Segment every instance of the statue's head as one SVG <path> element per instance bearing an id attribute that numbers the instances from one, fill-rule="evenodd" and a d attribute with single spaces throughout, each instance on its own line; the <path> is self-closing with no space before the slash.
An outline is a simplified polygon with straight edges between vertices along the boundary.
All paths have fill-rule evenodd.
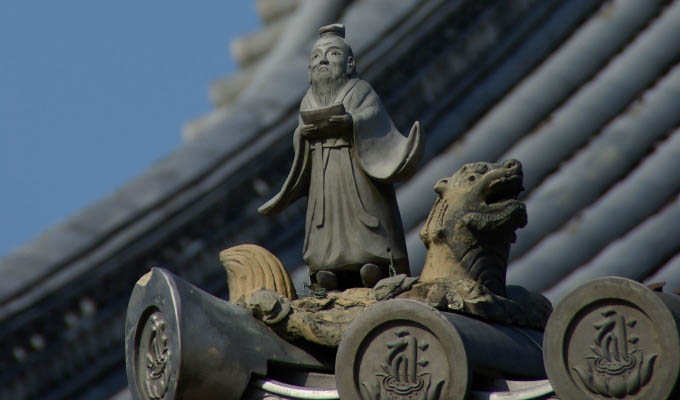
<path id="1" fill-rule="evenodd" d="M 525 226 L 527 221 L 525 204 L 517 198 L 523 188 L 522 183 L 523 179 L 522 164 L 517 160 L 512 159 L 499 163 L 477 162 L 464 165 L 450 177 L 439 180 L 434 189 L 438 197 L 436 206 L 421 233 L 421 237 L 427 246 L 433 241 L 449 241 L 463 229 L 471 232 L 476 236 L 497 236 L 500 241 L 509 238 L 510 242 L 514 241 L 514 231 Z"/>
<path id="2" fill-rule="evenodd" d="M 325 85 L 340 86 L 346 82 L 349 78 L 355 74 L 355 64 L 352 50 L 345 40 L 345 29 L 343 25 L 339 24 L 333 24 L 319 28 L 320 37 L 313 46 L 310 57 L 309 68 L 309 77 L 312 88 Z"/>
<path id="3" fill-rule="evenodd" d="M 437 199 L 420 234 L 422 241 L 430 252 L 433 248 L 450 249 L 454 259 L 463 267 L 466 276 L 483 284 L 494 293 L 504 296 L 505 290 L 505 275 L 510 244 L 516 240 L 515 231 L 527 224 L 527 215 L 525 205 L 518 197 L 523 188 L 522 183 L 523 179 L 522 164 L 517 160 L 512 159 L 499 163 L 477 162 L 463 165 L 456 173 L 437 182 L 434 189 L 437 194 Z M 443 263 L 441 268 L 447 269 L 454 263 Z M 464 259 L 470 262 L 464 263 Z"/>

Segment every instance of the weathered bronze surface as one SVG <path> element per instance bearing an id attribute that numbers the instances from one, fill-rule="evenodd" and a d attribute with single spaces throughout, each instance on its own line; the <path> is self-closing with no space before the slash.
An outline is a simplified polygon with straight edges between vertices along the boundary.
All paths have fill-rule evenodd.
<path id="1" fill-rule="evenodd" d="M 408 291 L 398 296 L 422 301 L 440 309 L 470 313 L 495 321 L 543 329 L 552 309 L 550 302 L 541 295 L 529 292 L 519 287 L 506 288 L 505 277 L 510 246 L 516 240 L 515 231 L 527 224 L 525 204 L 517 198 L 523 188 L 522 164 L 517 160 L 508 160 L 501 163 L 476 162 L 464 165 L 450 177 L 442 179 L 434 186 L 437 198 L 420 233 L 422 241 L 428 250 L 422 272 L 416 284 Z"/>
<path id="2" fill-rule="evenodd" d="M 435 186 L 438 198 L 421 234 L 429 252 L 421 278 L 398 274 L 382 279 L 372 287 L 356 287 L 338 291 L 314 288 L 308 297 L 297 298 L 288 274 L 274 254 L 256 245 L 239 245 L 219 253 L 227 274 L 231 302 L 219 300 L 159 269 L 141 279 L 132 295 L 128 315 L 128 373 L 138 399 L 162 399 L 181 394 L 187 398 L 199 398 L 228 389 L 236 393 L 232 398 L 265 398 L 275 392 L 280 394 L 309 390 L 322 396 L 335 396 L 333 389 L 277 386 L 276 377 L 281 374 L 268 366 L 284 363 L 303 373 L 330 367 L 329 362 L 337 350 L 335 369 L 339 394 L 345 398 L 416 398 L 437 399 L 462 398 L 469 393 L 472 375 L 540 380 L 545 377 L 541 350 L 542 332 L 531 328 L 542 329 L 553 307 L 543 296 L 504 283 L 507 253 L 516 229 L 527 223 L 523 204 L 516 198 L 522 187 L 521 164 L 514 159 L 500 164 L 481 163 L 469 164 Z M 194 375 L 210 383 L 205 387 L 192 385 Z M 203 366 L 206 362 L 213 366 L 208 371 Z M 211 347 L 218 353 L 208 355 Z M 230 379 L 219 379 L 227 373 Z"/>
<path id="3" fill-rule="evenodd" d="M 524 227 L 528 221 L 524 203 L 516 199 L 522 190 L 523 173 L 521 163 L 517 160 L 508 160 L 502 163 L 477 162 L 464 165 L 450 177 L 442 179 L 436 184 L 434 189 L 437 194 L 437 199 L 420 233 L 421 239 L 428 250 L 424 266 L 419 279 L 421 283 L 428 283 L 443 279 L 450 281 L 462 279 L 468 279 L 478 282 L 499 296 L 505 296 L 505 278 L 510 245 L 516 241 L 515 230 Z"/>
<path id="4" fill-rule="evenodd" d="M 230 289 L 238 293 L 253 293 L 263 288 L 279 293 L 259 293 L 247 301 L 247 307 L 260 319 L 273 325 L 276 332 L 290 340 L 303 339 L 326 346 L 337 347 L 348 324 L 367 307 L 378 301 L 399 298 L 418 300 L 442 310 L 467 313 L 493 321 L 543 330 L 552 309 L 550 302 L 541 295 L 529 292 L 520 287 L 512 286 L 506 289 L 505 274 L 509 249 L 515 238 L 515 230 L 526 225 L 526 211 L 523 203 L 516 198 L 522 190 L 522 166 L 518 160 L 509 160 L 502 163 L 474 163 L 465 165 L 449 178 L 442 179 L 435 186 L 437 199 L 420 234 L 429 252 L 420 278 L 410 278 L 403 274 L 383 279 L 372 289 L 354 288 L 339 292 L 333 291 L 320 298 L 304 298 L 299 300 L 271 285 L 283 280 L 280 276 L 283 270 L 272 255 L 257 246 L 240 246 L 222 252 L 222 259 L 230 276 Z M 275 277 L 267 287 L 264 278 L 243 280 L 243 276 Z M 241 261 L 231 263 L 224 255 L 238 253 Z"/>
<path id="5" fill-rule="evenodd" d="M 310 88 L 301 102 L 299 123 L 293 134 L 295 157 L 288 177 L 279 193 L 258 209 L 261 214 L 277 213 L 301 197 L 307 196 L 307 209 L 303 259 L 310 269 L 312 282 L 318 282 L 328 289 L 343 288 L 362 285 L 359 273 L 365 265 L 376 265 L 384 278 L 390 265 L 399 273 L 408 274 L 409 270 L 403 229 L 392 183 L 406 178 L 412 174 L 422 154 L 419 125 L 415 123 L 407 137 L 398 131 L 370 84 L 358 77 L 352 50 L 345 40 L 344 26 L 336 24 L 320 28 L 320 37 L 312 49 L 309 66 Z M 370 286 L 378 279 L 364 276 L 363 284 Z M 375 274 L 375 269 L 370 267 L 363 271 L 369 275 Z M 334 273 L 344 273 L 342 279 L 335 279 Z M 317 277 L 316 272 L 327 272 Z"/>

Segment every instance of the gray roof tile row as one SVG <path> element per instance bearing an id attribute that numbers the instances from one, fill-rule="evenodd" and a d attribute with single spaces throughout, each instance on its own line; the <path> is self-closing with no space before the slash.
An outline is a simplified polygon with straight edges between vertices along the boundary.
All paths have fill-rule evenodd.
<path id="1" fill-rule="evenodd" d="M 666 138 L 675 126 L 680 125 L 680 97 L 680 67 L 675 67 L 668 75 L 614 120 L 583 149 L 532 192 L 527 200 L 527 210 L 532 227 L 521 234 L 511 251 L 511 258 L 516 258 L 525 253 L 546 235 L 563 224 L 573 215 L 593 202 L 614 184 L 630 172 L 651 150 L 657 142 Z"/>
<path id="2" fill-rule="evenodd" d="M 677 239 L 680 235 L 680 206 L 680 198 L 676 197 L 657 213 L 643 220 L 641 224 L 619 239 L 612 242 L 593 259 L 573 271 L 545 293 L 553 302 L 557 302 L 575 287 L 589 280 L 606 276 L 622 276 L 639 281 L 643 280 L 671 257 L 677 254 L 680 250 L 680 244 Z M 668 283 L 667 292 L 679 290 L 678 279 L 680 269 L 666 271 Z M 655 279 L 648 282 L 653 283 L 659 281 Z"/>
<path id="3" fill-rule="evenodd" d="M 398 194 L 405 229 L 411 230 L 425 219 L 433 199 L 423 197 L 422 193 L 430 192 L 433 185 L 439 178 L 449 175 L 465 163 L 483 160 L 493 161 L 499 157 L 530 129 L 539 124 L 541 120 L 571 93 L 559 86 L 549 91 L 543 90 L 552 77 L 542 71 L 555 68 L 551 62 L 552 56 L 535 70 L 536 65 L 549 56 L 593 6 L 592 2 L 571 1 L 562 4 L 524 41 L 496 66 L 495 70 L 472 86 L 459 103 L 454 105 L 428 133 L 428 142 L 431 137 L 441 137 L 453 144 L 430 161 L 408 182 L 403 185 Z M 589 43 L 603 39 L 597 35 L 580 38 L 579 31 L 556 51 L 556 56 L 561 58 L 563 49 L 569 49 L 573 41 Z M 479 119 L 481 113 L 501 96 L 505 96 Z M 584 74 L 583 80 L 587 79 L 597 71 L 592 69 L 590 74 Z M 599 63 L 600 67 L 608 61 L 604 56 Z M 613 53 L 621 44 L 613 45 Z M 638 9 L 631 9 L 632 14 L 638 13 Z M 417 259 L 411 258 L 413 264 L 418 264 Z M 550 107 L 544 108 L 538 106 L 545 104 Z M 613 15 L 613 22 L 619 22 Z M 454 142 L 459 135 L 463 137 Z"/>
<path id="4" fill-rule="evenodd" d="M 579 268 L 605 251 L 610 243 L 625 235 L 638 238 L 652 231 L 637 229 L 662 208 L 671 211 L 675 196 L 680 192 L 680 176 L 671 172 L 677 170 L 680 150 L 668 136 L 678 124 L 678 67 L 674 67 L 680 55 L 679 42 L 670 39 L 678 36 L 680 2 L 643 2 L 621 0 L 609 3 L 580 27 L 568 40 L 482 117 L 462 138 L 424 167 L 398 194 L 406 227 L 410 227 L 407 242 L 412 268 L 417 271 L 423 260 L 425 251 L 418 237 L 419 229 L 434 197 L 421 195 L 441 176 L 449 175 L 467 161 L 519 158 L 525 166 L 525 185 L 529 190 L 527 202 L 529 225 L 518 233 L 518 243 L 512 251 L 513 261 L 509 267 L 508 282 L 524 285 L 533 290 L 547 290 L 575 270 L 584 271 L 559 284 L 560 295 L 588 277 L 600 276 L 605 271 L 620 271 L 614 267 Z M 663 261 L 679 251 L 673 244 L 663 248 L 634 246 L 643 253 L 659 250 L 661 261 L 651 258 L 626 274 L 643 280 L 662 266 Z M 453 109 L 448 127 L 454 129 L 459 118 Z M 675 274 L 665 266 L 663 277 L 670 280 Z M 617 258 L 602 256 L 601 266 Z M 658 219 L 658 224 L 673 224 L 672 219 Z"/>
<path id="5" fill-rule="evenodd" d="M 573 215 L 569 221 L 558 230 L 548 235 L 533 249 L 524 256 L 511 263 L 507 280 L 524 285 L 531 290 L 542 291 L 547 290 L 579 267 L 587 263 L 612 242 L 623 236 L 661 209 L 680 192 L 680 180 L 677 173 L 680 168 L 680 129 L 659 145 L 632 173 L 609 190 L 592 205 Z M 570 279 L 560 284 L 569 286 L 582 281 Z M 646 253 L 651 260 L 655 249 L 651 247 Z M 679 219 L 662 221 L 672 225 Z M 542 273 L 536 273 L 542 265 Z M 680 241 L 678 245 L 676 250 L 680 250 Z"/>

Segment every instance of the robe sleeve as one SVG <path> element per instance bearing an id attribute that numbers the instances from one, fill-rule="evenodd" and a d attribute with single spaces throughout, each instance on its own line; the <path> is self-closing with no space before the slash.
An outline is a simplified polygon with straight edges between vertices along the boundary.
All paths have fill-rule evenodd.
<path id="1" fill-rule="evenodd" d="M 374 90 L 366 81 L 360 79 L 343 101 L 345 107 L 352 116 L 354 122 L 353 145 L 355 154 L 362 168 L 370 177 L 379 181 L 392 182 L 407 179 L 415 170 L 422 156 L 423 144 L 421 139 L 419 123 L 414 124 L 408 136 L 403 135 L 395 126 Z"/>
<path id="2" fill-rule="evenodd" d="M 275 214 L 281 211 L 297 199 L 306 195 L 308 190 L 310 173 L 309 156 L 310 150 L 308 141 L 303 139 L 301 135 L 301 130 L 302 122 L 299 117 L 298 125 L 293 133 L 294 159 L 289 174 L 279 192 L 264 204 L 258 208 L 258 212 L 263 215 Z"/>

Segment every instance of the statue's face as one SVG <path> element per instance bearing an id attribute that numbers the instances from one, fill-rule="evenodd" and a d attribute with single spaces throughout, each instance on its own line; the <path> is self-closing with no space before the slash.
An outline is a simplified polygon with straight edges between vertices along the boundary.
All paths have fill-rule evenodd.
<path id="1" fill-rule="evenodd" d="M 347 45 L 342 39 L 332 36 L 319 39 L 312 50 L 309 67 L 311 80 L 313 81 L 317 78 L 324 78 L 337 79 L 343 74 L 351 74 L 353 67 L 353 61 Z"/>
<path id="2" fill-rule="evenodd" d="M 450 237 L 456 229 L 456 224 L 462 223 L 477 232 L 486 232 L 504 230 L 511 233 L 514 241 L 514 231 L 525 226 L 527 221 L 526 209 L 524 203 L 517 198 L 523 189 L 523 175 L 521 162 L 513 159 L 500 163 L 477 162 L 463 165 L 459 170 L 450 177 L 442 179 L 436 184 L 434 189 L 438 196 L 437 202 L 439 209 L 435 219 L 437 234 Z"/>

